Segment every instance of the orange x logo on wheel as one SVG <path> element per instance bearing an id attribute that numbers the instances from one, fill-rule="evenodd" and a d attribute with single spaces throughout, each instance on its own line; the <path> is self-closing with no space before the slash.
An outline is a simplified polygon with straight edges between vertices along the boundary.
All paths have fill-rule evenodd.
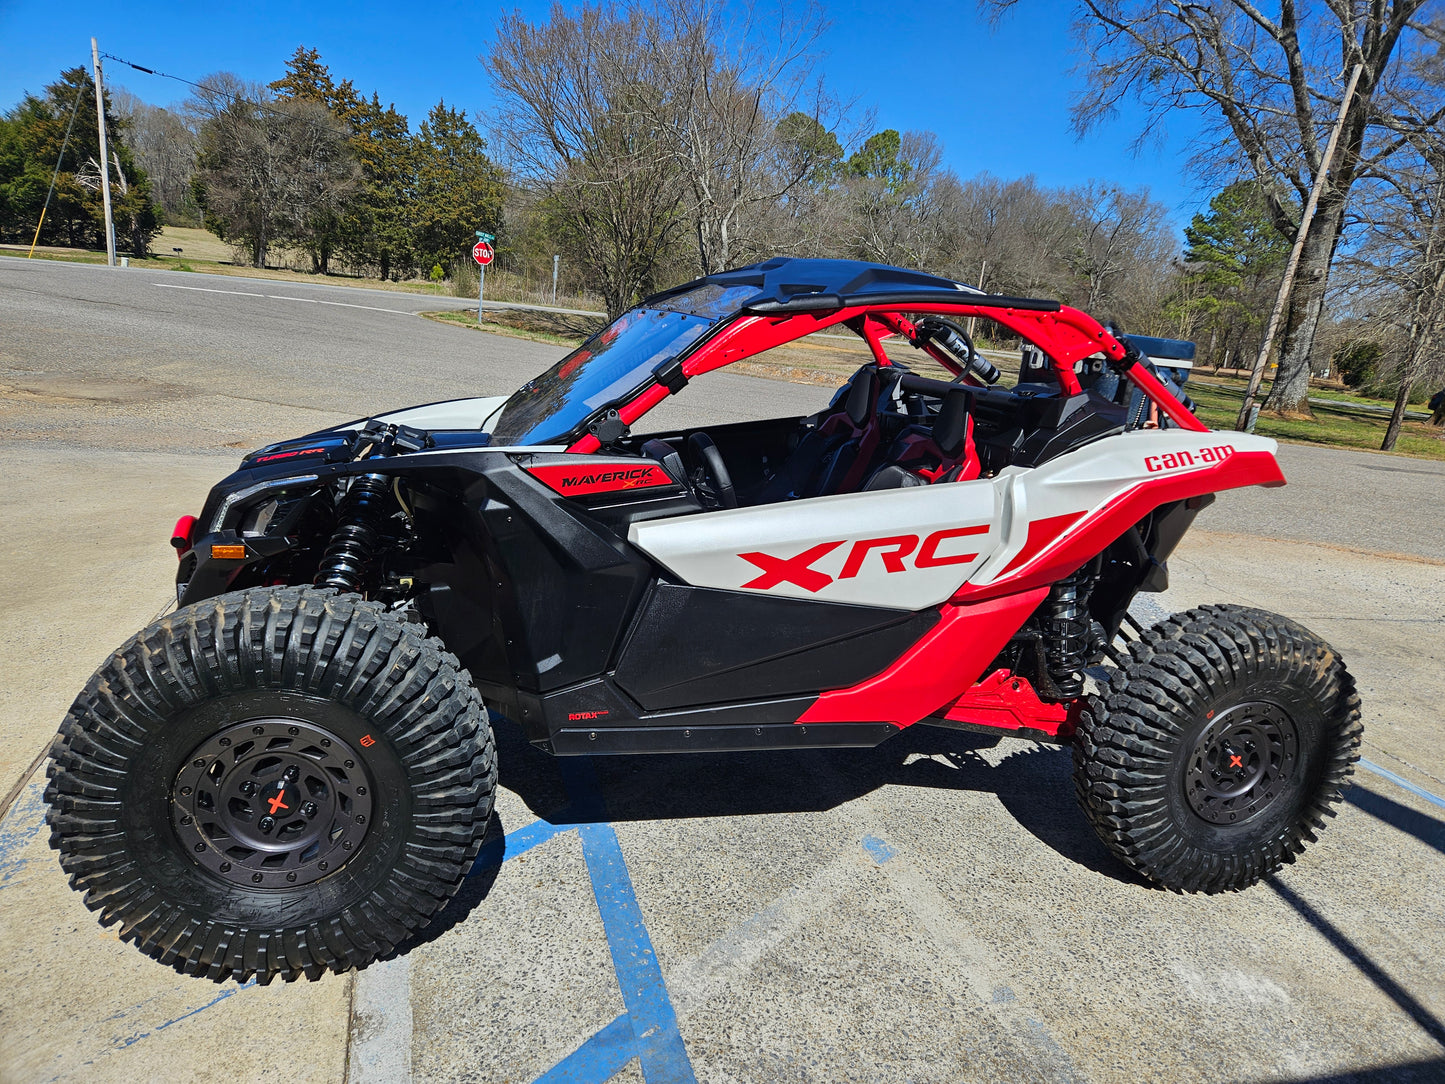
<path id="1" fill-rule="evenodd" d="M 1242 767 L 1242 755 L 1231 755 L 1230 760 L 1230 768 L 1238 768 Z"/>
<path id="2" fill-rule="evenodd" d="M 269 811 L 271 815 L 275 815 L 279 809 L 289 809 L 288 805 L 284 804 L 284 790 L 268 800 L 270 807 Z"/>

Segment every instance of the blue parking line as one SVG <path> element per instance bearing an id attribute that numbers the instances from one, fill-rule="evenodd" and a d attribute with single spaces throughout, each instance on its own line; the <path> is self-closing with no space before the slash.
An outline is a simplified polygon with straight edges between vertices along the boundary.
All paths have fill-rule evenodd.
<path id="1" fill-rule="evenodd" d="M 897 854 L 896 850 L 883 839 L 870 835 L 865 835 L 860 841 L 862 846 L 869 854 L 877 865 L 882 865 Z"/>
<path id="2" fill-rule="evenodd" d="M 1362 758 L 1358 763 L 1363 767 L 1403 788 L 1428 802 L 1445 809 L 1445 800 L 1427 790 L 1405 779 L 1397 774 L 1366 759 Z"/>
<path id="3" fill-rule="evenodd" d="M 564 832 L 572 830 L 577 826 L 573 823 L 538 820 L 507 834 L 502 838 L 492 840 L 483 846 L 468 873 L 471 876 L 488 869 L 495 868 Z"/>
<path id="4" fill-rule="evenodd" d="M 617 837 L 610 823 L 582 824 L 579 829 L 584 855 L 607 938 L 620 991 L 628 1011 L 646 1084 L 695 1084 L 696 1079 L 678 1029 L 678 1023 L 630 879 Z"/>
<path id="5" fill-rule="evenodd" d="M 579 1048 L 537 1079 L 533 1084 L 602 1084 L 626 1066 L 638 1053 L 630 1016 L 624 1013 L 586 1040 Z"/>

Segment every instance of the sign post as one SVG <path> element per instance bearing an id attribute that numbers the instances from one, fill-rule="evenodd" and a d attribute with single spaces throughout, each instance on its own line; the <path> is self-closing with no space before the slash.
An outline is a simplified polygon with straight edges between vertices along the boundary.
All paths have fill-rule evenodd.
<path id="1" fill-rule="evenodd" d="M 494 235 L 480 231 L 475 231 L 478 240 L 472 249 L 472 256 L 479 266 L 478 312 L 477 319 L 479 326 L 482 318 L 484 289 L 485 268 L 495 258 L 495 251 L 493 245 L 495 239 Z"/>
<path id="2" fill-rule="evenodd" d="M 554 255 L 552 282 L 552 304 L 556 306 L 557 294 L 558 275 L 560 259 L 560 255 Z"/>

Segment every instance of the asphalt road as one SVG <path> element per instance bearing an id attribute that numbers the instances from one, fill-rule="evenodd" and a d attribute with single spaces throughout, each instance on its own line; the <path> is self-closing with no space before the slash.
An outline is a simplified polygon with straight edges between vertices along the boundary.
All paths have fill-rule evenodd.
<path id="1" fill-rule="evenodd" d="M 506 391 L 554 361 L 560 349 L 437 325 L 412 315 L 443 302 L 404 294 L 0 259 L 0 675 L 0 798 L 22 782 L 0 830 L 0 1081 L 202 1079 L 527 1081 L 542 1078 L 635 1081 L 1315 1081 L 1445 1080 L 1445 908 L 1445 741 L 1439 729 L 1439 675 L 1445 655 L 1444 467 L 1403 458 L 1284 448 L 1288 488 L 1225 494 L 1179 551 L 1164 608 L 1228 599 L 1287 612 L 1337 644 L 1361 682 L 1369 763 L 1340 814 L 1298 864 L 1256 889 L 1222 898 L 1182 897 L 1147 888 L 1110 860 L 1073 807 L 1067 752 L 917 728 L 872 751 L 555 761 L 535 752 L 499 719 L 502 778 L 490 863 L 410 950 L 358 974 L 266 988 L 183 979 L 118 942 L 70 893 L 43 836 L 39 775 L 23 782 L 76 690 L 107 652 L 166 605 L 174 559 L 165 543 L 171 523 L 234 463 L 239 448 L 412 402 Z M 667 406 L 678 423 L 813 410 L 827 390 L 714 373 Z M 618 1035 L 648 1034 L 644 1061 Z"/>

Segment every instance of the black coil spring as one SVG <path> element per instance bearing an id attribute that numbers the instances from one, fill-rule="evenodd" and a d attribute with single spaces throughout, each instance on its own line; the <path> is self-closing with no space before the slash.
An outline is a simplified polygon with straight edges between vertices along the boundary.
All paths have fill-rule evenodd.
<path id="1" fill-rule="evenodd" d="M 360 592 L 367 569 L 373 559 L 380 537 L 379 526 L 393 511 L 390 479 L 377 473 L 356 476 L 338 508 L 337 525 L 320 560 L 314 584 L 319 587 L 331 587 L 343 592 Z"/>
<path id="2" fill-rule="evenodd" d="M 1061 696 L 1068 698 L 1080 697 L 1084 691 L 1084 669 L 1088 664 L 1091 651 L 1091 619 L 1087 604 L 1094 580 L 1094 569 L 1087 565 L 1054 585 L 1042 609 L 1041 618 L 1047 669 Z"/>

